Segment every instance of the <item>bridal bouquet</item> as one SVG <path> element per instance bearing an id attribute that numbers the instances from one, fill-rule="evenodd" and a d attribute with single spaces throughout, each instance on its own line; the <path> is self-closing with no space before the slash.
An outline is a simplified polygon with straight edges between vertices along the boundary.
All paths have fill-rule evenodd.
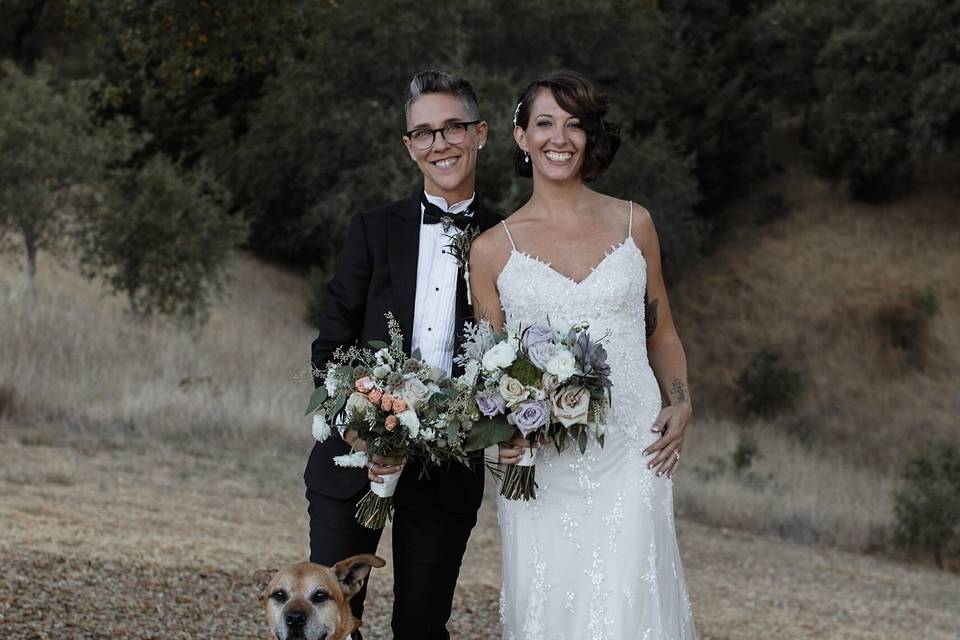
<path id="1" fill-rule="evenodd" d="M 600 342 L 591 338 L 586 322 L 567 328 L 555 328 L 548 322 L 522 327 L 509 327 L 502 333 L 495 333 L 488 322 L 468 328 L 461 352 L 456 358 L 466 371 L 457 381 L 470 389 L 475 409 L 469 440 L 495 441 L 508 440 L 517 430 L 531 445 L 517 465 L 510 465 L 504 474 L 500 492 L 506 499 L 535 499 L 535 460 L 538 446 L 551 440 L 559 451 L 575 442 L 583 454 L 591 431 L 602 447 L 612 384 L 606 352 Z"/>
<path id="2" fill-rule="evenodd" d="M 352 429 L 367 443 L 367 452 L 355 452 L 334 458 L 335 464 L 345 467 L 366 467 L 369 454 L 419 460 L 425 469 L 452 461 L 466 463 L 467 458 L 463 446 L 467 433 L 457 421 L 451 424 L 451 410 L 466 390 L 438 369 L 424 362 L 416 351 L 410 358 L 404 354 L 402 332 L 392 314 L 387 313 L 390 343 L 370 342 L 370 348 L 351 347 L 337 350 L 324 371 L 314 370 L 314 377 L 324 377 L 324 384 L 316 388 L 310 400 L 306 414 L 313 414 L 313 435 L 320 442 L 331 436 L 331 424 L 343 429 Z M 364 528 L 381 529 L 392 516 L 394 494 L 401 472 L 382 476 L 383 484 L 370 482 L 370 490 L 357 505 L 356 519 Z"/>

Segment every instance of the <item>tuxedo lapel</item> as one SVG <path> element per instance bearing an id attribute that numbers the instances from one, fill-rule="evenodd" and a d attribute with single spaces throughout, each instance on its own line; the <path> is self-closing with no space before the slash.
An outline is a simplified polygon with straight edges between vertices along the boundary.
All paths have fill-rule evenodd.
<path id="1" fill-rule="evenodd" d="M 414 321 L 414 310 L 416 295 L 416 285 L 418 262 L 421 213 L 419 199 L 415 197 L 400 202 L 397 208 L 392 213 L 391 225 L 387 231 L 388 243 L 388 256 L 392 286 L 392 293 L 394 301 L 393 312 L 403 332 L 405 350 L 409 353 Z"/>

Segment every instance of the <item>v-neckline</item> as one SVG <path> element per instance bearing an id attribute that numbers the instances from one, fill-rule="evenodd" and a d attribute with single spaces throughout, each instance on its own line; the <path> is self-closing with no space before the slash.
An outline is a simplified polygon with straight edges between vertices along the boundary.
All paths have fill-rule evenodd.
<path id="1" fill-rule="evenodd" d="M 636 245 L 631 235 L 619 244 L 612 247 L 584 278 L 579 281 L 561 272 L 555 268 L 549 263 L 538 257 L 519 250 L 514 247 L 511 251 L 511 255 L 507 262 L 509 263 L 515 254 L 524 257 L 533 262 L 541 265 L 562 279 L 570 283 L 575 287 L 582 285 L 588 281 L 611 257 L 622 249 L 629 243 Z M 498 277 L 499 278 L 506 269 L 506 264 Z"/>

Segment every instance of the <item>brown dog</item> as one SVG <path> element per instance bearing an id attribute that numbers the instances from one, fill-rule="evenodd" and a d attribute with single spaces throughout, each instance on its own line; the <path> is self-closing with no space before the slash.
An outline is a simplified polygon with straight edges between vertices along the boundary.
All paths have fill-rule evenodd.
<path id="1" fill-rule="evenodd" d="M 277 640 L 344 640 L 361 625 L 353 616 L 348 602 L 362 587 L 372 567 L 381 568 L 387 563 L 376 555 L 364 554 L 348 558 L 331 567 L 305 562 L 292 565 L 280 571 L 272 570 L 258 571 L 255 578 L 263 588 L 260 595 L 271 631 Z"/>

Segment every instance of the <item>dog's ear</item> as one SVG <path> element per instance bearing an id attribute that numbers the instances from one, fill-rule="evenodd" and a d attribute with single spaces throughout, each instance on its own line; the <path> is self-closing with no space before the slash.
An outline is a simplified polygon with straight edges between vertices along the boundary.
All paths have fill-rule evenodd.
<path id="1" fill-rule="evenodd" d="M 253 578 L 258 590 L 259 598 L 262 600 L 265 596 L 266 589 L 278 571 L 278 569 L 260 569 L 255 572 Z"/>
<path id="2" fill-rule="evenodd" d="M 346 599 L 352 598 L 362 587 L 372 567 L 382 568 L 386 563 L 384 559 L 371 554 L 362 554 L 342 560 L 332 567 Z"/>

